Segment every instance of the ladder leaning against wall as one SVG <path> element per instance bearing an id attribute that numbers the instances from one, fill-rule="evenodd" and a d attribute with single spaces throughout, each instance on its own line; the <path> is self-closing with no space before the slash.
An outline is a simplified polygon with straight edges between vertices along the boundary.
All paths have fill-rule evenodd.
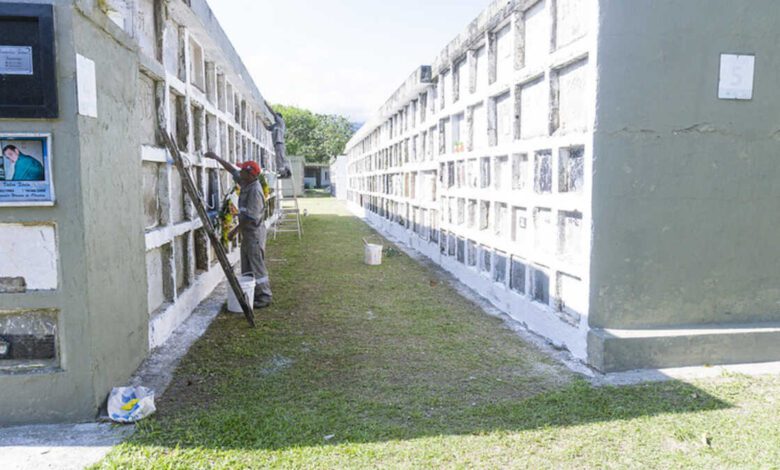
<path id="1" fill-rule="evenodd" d="M 291 175 L 292 187 L 292 197 L 285 197 L 284 190 L 280 191 L 280 198 L 278 199 L 280 215 L 273 224 L 273 239 L 275 240 L 278 233 L 287 232 L 296 232 L 300 240 L 303 234 L 302 220 L 295 188 L 295 175 Z"/>

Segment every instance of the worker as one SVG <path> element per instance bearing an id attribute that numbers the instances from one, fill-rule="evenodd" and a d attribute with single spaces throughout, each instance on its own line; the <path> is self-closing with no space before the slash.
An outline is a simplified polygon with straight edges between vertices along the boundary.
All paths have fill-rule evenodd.
<path id="1" fill-rule="evenodd" d="M 271 304 L 272 297 L 268 272 L 265 265 L 266 228 L 264 223 L 265 213 L 265 204 L 261 185 L 258 179 L 261 171 L 260 166 L 254 161 L 241 162 L 237 167 L 222 159 L 212 152 L 206 152 L 205 157 L 216 161 L 230 173 L 240 188 L 238 207 L 239 211 L 239 232 L 241 236 L 241 270 L 243 274 L 252 273 L 255 279 L 254 308 L 265 308 Z"/>
<path id="2" fill-rule="evenodd" d="M 277 174 L 280 179 L 286 179 L 291 177 L 291 171 L 289 161 L 286 154 L 286 146 L 285 142 L 286 126 L 285 122 L 281 114 L 277 112 L 274 112 L 274 122 L 271 126 L 266 128 L 272 132 L 272 140 L 275 151 Z"/>

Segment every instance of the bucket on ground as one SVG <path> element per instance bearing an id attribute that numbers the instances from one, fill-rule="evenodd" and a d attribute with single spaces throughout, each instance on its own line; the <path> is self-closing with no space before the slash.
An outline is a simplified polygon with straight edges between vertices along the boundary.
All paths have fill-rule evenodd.
<path id="1" fill-rule="evenodd" d="M 365 255 L 364 260 L 365 264 L 370 265 L 381 265 L 382 257 L 383 245 L 370 243 L 365 239 L 363 239 L 365 247 Z"/>
<path id="2" fill-rule="evenodd" d="M 253 304 L 255 285 L 255 279 L 253 274 L 250 273 L 244 274 L 238 277 L 238 280 L 247 302 L 251 307 Z M 244 312 L 243 311 L 240 304 L 234 293 L 232 288 L 228 284 L 228 301 L 227 305 L 228 311 L 238 313 Z"/>

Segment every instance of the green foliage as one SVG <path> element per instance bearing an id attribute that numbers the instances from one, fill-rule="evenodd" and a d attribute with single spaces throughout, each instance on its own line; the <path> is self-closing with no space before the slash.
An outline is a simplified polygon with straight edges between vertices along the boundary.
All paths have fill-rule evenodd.
<path id="1" fill-rule="evenodd" d="M 316 114 L 308 110 L 292 106 L 274 105 L 274 109 L 283 115 L 287 129 L 286 139 L 287 155 L 303 156 L 307 162 L 322 163 L 328 162 L 331 157 L 342 154 L 345 146 L 353 133 L 350 123 L 344 116 Z"/>

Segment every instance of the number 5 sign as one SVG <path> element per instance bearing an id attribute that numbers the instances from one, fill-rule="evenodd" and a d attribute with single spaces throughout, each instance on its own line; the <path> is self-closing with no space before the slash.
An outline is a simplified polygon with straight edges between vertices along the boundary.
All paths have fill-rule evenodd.
<path id="1" fill-rule="evenodd" d="M 754 70 L 755 64 L 755 55 L 721 54 L 720 61 L 720 74 L 718 98 L 722 99 L 745 100 L 751 100 L 753 96 Z"/>

